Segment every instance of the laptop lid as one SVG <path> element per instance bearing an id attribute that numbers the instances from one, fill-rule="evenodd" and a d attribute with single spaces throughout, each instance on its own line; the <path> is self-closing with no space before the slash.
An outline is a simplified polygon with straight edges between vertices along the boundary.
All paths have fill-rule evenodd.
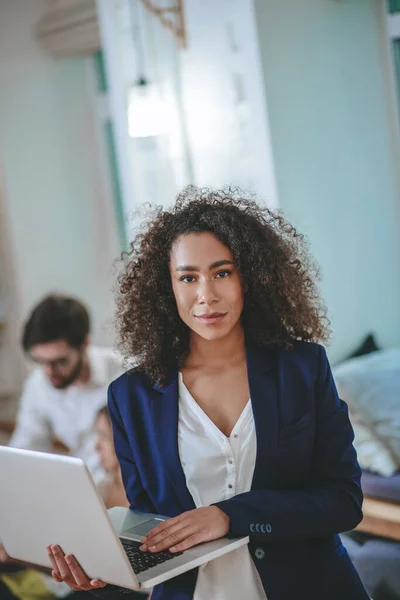
<path id="1" fill-rule="evenodd" d="M 113 528 L 104 505 L 98 494 L 85 464 L 78 458 L 17 449 L 0 446 L 0 539 L 9 555 L 16 559 L 52 568 L 45 548 L 50 544 L 58 544 L 65 553 L 73 553 L 89 577 L 101 579 L 110 583 L 136 589 L 140 586 Z"/>

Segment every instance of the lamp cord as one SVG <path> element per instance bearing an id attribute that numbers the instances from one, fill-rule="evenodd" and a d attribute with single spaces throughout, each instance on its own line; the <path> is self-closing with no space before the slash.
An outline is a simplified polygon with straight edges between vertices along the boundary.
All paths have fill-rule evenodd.
<path id="1" fill-rule="evenodd" d="M 139 0 L 128 0 L 131 20 L 132 39 L 135 50 L 136 57 L 137 77 L 137 83 L 141 85 L 145 85 L 149 82 L 146 76 L 145 53 L 145 46 L 143 38 L 143 29 L 141 26 L 141 21 L 139 4 Z"/>

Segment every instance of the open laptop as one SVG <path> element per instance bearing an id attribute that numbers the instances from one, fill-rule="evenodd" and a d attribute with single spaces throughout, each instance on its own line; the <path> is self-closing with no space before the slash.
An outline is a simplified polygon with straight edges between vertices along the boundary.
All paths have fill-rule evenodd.
<path id="1" fill-rule="evenodd" d="M 89 577 L 134 590 L 149 588 L 223 555 L 247 544 L 249 537 L 231 539 L 223 538 L 196 546 L 178 555 L 167 552 L 145 553 L 138 550 L 141 538 L 166 517 L 154 514 L 142 513 L 119 507 L 107 512 L 84 462 L 77 458 L 17 449 L 0 446 L 0 539 L 9 555 L 16 559 L 44 566 L 51 567 L 46 547 L 51 544 L 58 544 L 64 552 L 73 554 Z"/>

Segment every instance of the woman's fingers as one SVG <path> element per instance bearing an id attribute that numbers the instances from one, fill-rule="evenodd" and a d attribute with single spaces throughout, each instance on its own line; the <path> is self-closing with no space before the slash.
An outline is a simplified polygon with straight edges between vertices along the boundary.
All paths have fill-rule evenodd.
<path id="1" fill-rule="evenodd" d="M 89 579 L 74 556 L 70 554 L 64 556 L 64 554 L 59 546 L 50 546 L 51 555 L 50 559 L 54 567 L 52 574 L 53 578 L 58 582 L 63 581 L 74 591 L 89 591 L 96 588 L 103 588 L 106 584 L 98 579 Z"/>
<path id="2" fill-rule="evenodd" d="M 64 581 L 69 587 L 75 591 L 78 591 L 82 589 L 76 582 L 66 561 L 64 554 L 59 546 L 53 545 L 52 544 L 51 549 L 56 566 L 56 571 L 59 575 L 62 581 Z"/>
<path id="3" fill-rule="evenodd" d="M 143 546 L 141 549 L 145 550 L 154 546 L 158 544 L 163 540 L 170 536 L 172 536 L 174 540 L 177 533 L 187 526 L 187 520 L 180 518 L 181 519 L 176 518 L 174 519 L 169 519 L 162 524 L 162 526 L 159 525 L 152 530 L 142 539 Z"/>
<path id="4" fill-rule="evenodd" d="M 182 552 L 198 544 L 208 540 L 207 536 L 203 533 L 199 533 L 193 534 L 186 538 L 181 542 L 169 548 L 171 552 Z"/>
<path id="5" fill-rule="evenodd" d="M 158 552 L 174 546 L 195 533 L 195 525 L 189 526 L 181 522 L 170 528 L 166 529 L 157 535 L 147 540 L 148 541 L 139 548 L 144 551 L 149 550 L 152 552 Z"/>
<path id="6" fill-rule="evenodd" d="M 90 581 L 91 587 L 92 585 L 91 589 L 96 588 L 102 588 L 106 586 L 107 585 L 106 583 L 101 581 L 102 580 L 95 579 L 93 579 Z"/>
<path id="7" fill-rule="evenodd" d="M 88 578 L 84 572 L 76 559 L 73 555 L 69 554 L 65 556 L 65 560 L 73 576 L 75 581 L 81 588 L 81 589 L 88 590 L 92 589 L 94 587 L 104 587 L 106 584 L 96 579 L 92 580 Z"/>
<path id="8" fill-rule="evenodd" d="M 229 529 L 229 517 L 221 510 L 218 507 L 213 506 L 209 507 L 201 507 L 184 513 L 177 517 L 165 521 L 149 532 L 142 540 L 141 550 L 145 551 L 149 549 L 152 553 L 164 550 L 168 548 L 172 551 L 182 551 L 202 542 L 213 540 L 222 537 L 228 533 Z"/>
<path id="9" fill-rule="evenodd" d="M 47 546 L 47 551 L 49 559 L 52 565 L 53 572 L 52 573 L 53 578 L 54 578 L 57 580 L 53 573 L 56 573 L 58 577 L 60 577 L 60 573 L 59 575 L 57 564 L 53 556 L 52 549 L 51 551 L 51 546 Z"/>
<path id="10" fill-rule="evenodd" d="M 75 582 L 81 589 L 85 590 L 90 588 L 90 580 L 83 571 L 79 564 L 73 555 L 67 554 L 69 555 L 65 555 L 65 560 L 67 564 Z"/>
<path id="11" fill-rule="evenodd" d="M 146 544 L 149 547 L 152 543 L 152 539 L 166 531 L 165 530 L 173 528 L 184 520 L 185 512 L 183 514 L 173 518 L 164 521 L 152 529 L 146 536 L 142 538 L 142 542 Z"/>

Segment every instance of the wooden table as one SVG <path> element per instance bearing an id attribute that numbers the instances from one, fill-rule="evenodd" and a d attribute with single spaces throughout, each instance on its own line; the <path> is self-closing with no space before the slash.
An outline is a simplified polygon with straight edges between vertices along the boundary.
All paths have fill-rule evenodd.
<path id="1" fill-rule="evenodd" d="M 363 510 L 364 517 L 362 521 L 355 530 L 399 541 L 400 541 L 400 504 L 396 504 L 379 500 L 366 496 L 364 497 Z"/>

